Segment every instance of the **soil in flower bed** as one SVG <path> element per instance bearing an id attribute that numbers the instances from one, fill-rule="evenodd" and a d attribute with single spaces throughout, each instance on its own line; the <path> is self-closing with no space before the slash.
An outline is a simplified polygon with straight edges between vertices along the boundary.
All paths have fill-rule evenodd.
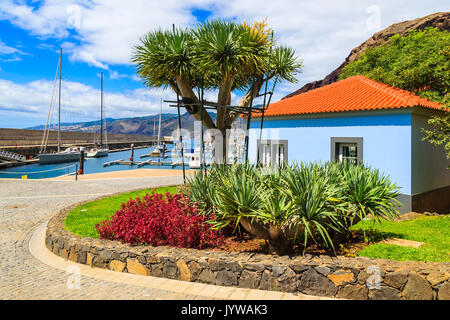
<path id="1" fill-rule="evenodd" d="M 231 252 L 243 252 L 267 254 L 271 254 L 268 242 L 263 239 L 257 238 L 248 233 L 245 232 L 240 235 L 226 236 L 222 245 L 216 248 L 203 249 L 205 250 L 209 250 Z M 332 249 L 329 249 L 321 247 L 316 244 L 309 244 L 305 252 L 305 253 L 315 255 L 328 255 L 333 256 L 338 255 L 355 257 L 360 250 L 369 245 L 369 243 L 365 242 L 363 235 L 354 232 L 346 244 L 338 248 L 335 248 L 335 254 Z M 295 245 L 288 254 L 291 255 L 303 255 L 303 245 Z"/>
<path id="2" fill-rule="evenodd" d="M 268 253 L 268 246 L 267 242 L 263 239 L 256 238 L 249 233 L 245 233 L 240 236 L 229 236 L 225 237 L 223 243 L 220 247 L 211 249 L 214 250 L 232 252 L 245 252 L 264 253 Z"/>
<path id="3" fill-rule="evenodd" d="M 295 245 L 287 255 L 296 256 L 307 254 L 313 255 L 344 256 L 352 257 L 361 256 L 377 259 L 387 259 L 401 261 L 418 261 L 449 262 L 450 258 L 448 248 L 449 238 L 449 215 L 430 216 L 423 214 L 412 213 L 401 217 L 395 221 L 383 221 L 380 226 L 369 221 L 365 224 L 357 225 L 348 240 L 341 245 L 335 245 L 335 251 L 321 247 L 313 243 L 309 243 L 305 251 L 302 245 Z M 243 252 L 271 254 L 267 241 L 256 238 L 249 234 L 244 233 L 240 236 L 226 236 L 223 245 L 218 248 L 205 249 L 232 252 Z M 418 248 L 408 247 L 383 243 L 388 238 L 396 238 L 414 241 L 425 243 Z"/>

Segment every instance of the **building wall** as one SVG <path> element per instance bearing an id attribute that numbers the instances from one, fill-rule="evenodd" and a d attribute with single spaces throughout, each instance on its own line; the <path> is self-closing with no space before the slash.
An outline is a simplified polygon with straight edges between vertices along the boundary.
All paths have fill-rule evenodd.
<path id="1" fill-rule="evenodd" d="M 412 187 L 412 201 L 416 211 L 445 211 L 450 208 L 450 170 L 446 168 L 450 167 L 450 160 L 446 158 L 446 154 L 443 146 L 435 146 L 427 141 L 423 141 L 424 134 L 421 128 L 430 128 L 427 122 L 435 113 L 422 111 L 412 113 Z"/>
<path id="2" fill-rule="evenodd" d="M 448 186 L 450 185 L 450 170 L 446 170 L 450 164 L 450 160 L 446 158 L 446 154 L 443 146 L 436 146 L 426 141 L 422 141 L 424 134 L 421 128 L 428 128 L 430 127 L 427 122 L 431 115 L 422 113 L 421 114 L 413 113 L 412 116 L 412 194 L 417 194 L 436 189 Z"/>
<path id="3" fill-rule="evenodd" d="M 389 175 L 394 182 L 401 188 L 401 194 L 411 195 L 412 188 L 411 179 L 411 111 L 406 111 L 402 113 L 378 113 L 374 115 L 343 116 L 337 115 L 330 117 L 273 119 L 265 119 L 262 139 L 273 139 L 288 140 L 288 159 L 290 163 L 302 161 L 308 162 L 317 161 L 325 162 L 331 160 L 331 137 L 363 137 L 363 162 Z M 259 137 L 260 120 L 253 120 L 251 126 L 249 145 L 249 161 L 256 162 L 257 143 L 256 142 Z"/>

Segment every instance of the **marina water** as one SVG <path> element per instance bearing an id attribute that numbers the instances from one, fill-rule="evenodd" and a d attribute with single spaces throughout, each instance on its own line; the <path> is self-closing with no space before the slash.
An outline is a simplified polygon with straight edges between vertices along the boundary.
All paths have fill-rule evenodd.
<path id="1" fill-rule="evenodd" d="M 36 179 L 51 178 L 75 173 L 75 162 L 70 163 L 50 164 L 34 164 L 0 169 L 0 178 L 13 178 L 20 179 L 24 176 L 27 176 L 27 179 Z M 84 173 L 86 174 L 137 169 L 181 169 L 182 165 L 173 167 L 170 165 L 145 165 L 140 168 L 136 165 L 115 165 L 103 167 L 103 163 L 118 160 L 128 161 L 131 155 L 131 150 L 125 150 L 127 151 L 114 152 L 110 152 L 107 157 L 95 158 L 85 158 L 84 167 Z M 141 155 L 150 153 L 153 147 L 148 148 L 134 149 L 134 161 L 137 162 L 143 161 L 151 159 L 157 162 L 159 161 L 164 162 L 173 161 L 170 157 L 170 152 L 168 153 L 169 157 L 165 159 L 153 157 L 140 158 Z M 169 144 L 168 149 L 170 150 L 173 146 Z M 186 161 L 186 168 L 188 168 L 188 162 Z"/>

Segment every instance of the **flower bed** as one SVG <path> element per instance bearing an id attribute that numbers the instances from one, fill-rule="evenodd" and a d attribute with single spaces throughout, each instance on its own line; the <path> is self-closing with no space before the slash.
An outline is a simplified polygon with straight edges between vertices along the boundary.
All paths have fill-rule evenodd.
<path id="1" fill-rule="evenodd" d="M 450 299 L 450 285 L 449 281 L 450 263 L 412 262 L 402 262 L 378 259 L 320 256 L 312 256 L 308 254 L 302 257 L 277 256 L 251 253 L 225 252 L 168 247 L 134 246 L 117 241 L 75 236 L 64 228 L 64 219 L 74 206 L 61 211 L 49 221 L 46 234 L 46 247 L 54 253 L 68 260 L 96 267 L 123 272 L 220 285 L 262 289 L 350 299 Z"/>
<path id="2" fill-rule="evenodd" d="M 101 239 L 106 239 L 117 240 L 131 244 L 141 244 L 157 246 L 166 245 L 177 247 L 192 248 L 196 248 L 201 249 L 207 247 L 215 247 L 221 244 L 223 238 L 217 230 L 213 230 L 206 222 L 214 218 L 210 215 L 200 215 L 195 205 L 190 204 L 188 199 L 181 194 L 172 194 L 168 192 L 164 195 L 160 193 L 154 193 L 148 194 L 141 198 L 129 199 L 112 217 L 96 225 L 96 229 Z"/>
<path id="3" fill-rule="evenodd" d="M 269 171 L 251 165 L 229 166 L 215 166 L 205 175 L 197 172 L 179 194 L 153 194 L 127 201 L 110 217 L 95 225 L 101 239 L 79 238 L 64 229 L 64 220 L 68 211 L 63 211 L 49 223 L 46 240 L 47 247 L 55 253 L 72 261 L 123 272 L 222 285 L 264 289 L 352 299 L 448 299 L 450 295 L 449 274 L 449 263 L 398 262 L 387 260 L 373 260 L 366 258 L 352 258 L 333 255 L 340 252 L 336 245 L 346 250 L 351 242 L 351 228 L 369 216 L 377 220 L 397 218 L 397 187 L 377 171 L 366 167 L 334 164 L 303 164 Z M 237 229 L 253 235 L 247 245 L 254 252 L 242 252 L 231 250 L 232 246 L 239 248 L 239 241 L 231 240 Z M 278 255 L 266 254 L 254 245 L 265 240 L 267 253 L 275 251 Z M 222 232 L 228 235 L 224 240 Z M 321 255 L 324 251 L 331 255 Z"/>

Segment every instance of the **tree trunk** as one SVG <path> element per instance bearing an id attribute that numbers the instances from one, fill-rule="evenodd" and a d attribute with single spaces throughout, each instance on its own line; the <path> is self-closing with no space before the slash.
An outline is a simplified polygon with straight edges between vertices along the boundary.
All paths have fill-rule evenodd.
<path id="1" fill-rule="evenodd" d="M 281 228 L 270 223 L 266 225 L 256 221 L 251 222 L 246 218 L 241 218 L 240 223 L 246 231 L 250 233 L 256 237 L 269 241 L 269 250 L 279 255 L 286 255 L 289 251 L 291 249 L 289 241 L 286 237 L 285 234 Z"/>
<path id="2" fill-rule="evenodd" d="M 186 79 L 181 77 L 177 77 L 177 84 L 180 91 L 181 96 L 185 98 L 189 98 L 193 100 L 194 102 L 198 103 L 199 101 L 198 97 L 197 97 L 192 89 L 192 87 L 190 81 Z M 194 119 L 198 120 L 199 121 L 203 119 L 203 124 L 206 128 L 211 129 L 216 128 L 216 126 L 206 110 L 203 108 L 199 107 L 197 112 L 193 115 Z"/>
<path id="3" fill-rule="evenodd" d="M 262 76 L 258 76 L 254 84 L 240 100 L 238 103 L 238 106 L 243 107 L 248 107 L 253 100 L 258 96 L 261 89 L 264 83 L 264 80 Z M 234 121 L 240 114 L 235 112 L 231 112 L 227 118 L 225 122 L 225 125 L 230 126 Z"/>
<path id="4" fill-rule="evenodd" d="M 243 217 L 240 219 L 240 223 L 246 231 L 250 233 L 256 237 L 259 238 L 266 240 L 270 240 L 270 236 L 269 231 L 263 224 L 255 222 L 256 221 L 250 222 L 247 218 Z"/>
<path id="5" fill-rule="evenodd" d="M 233 83 L 233 77 L 230 75 L 226 75 L 223 79 L 219 88 L 218 98 L 217 103 L 224 106 L 228 105 L 227 101 L 228 102 L 232 87 Z M 227 109 L 225 108 L 221 108 L 219 107 L 217 111 L 217 127 L 219 130 L 223 130 L 224 126 L 224 120 L 226 113 Z"/>
<path id="6" fill-rule="evenodd" d="M 206 109 L 199 107 L 197 111 L 193 115 L 194 119 L 200 121 L 203 119 L 203 125 L 208 129 L 218 129 L 222 132 L 223 141 L 222 150 L 224 163 L 227 163 L 227 130 L 232 128 L 232 124 L 239 115 L 240 114 L 224 108 L 218 108 L 217 113 L 217 126 L 214 122 L 206 110 Z M 228 76 L 224 78 L 219 89 L 218 104 L 227 106 L 231 104 L 231 91 L 233 83 L 233 76 Z M 253 99 L 258 95 L 264 82 L 263 76 L 259 76 L 256 80 L 253 85 L 239 102 L 237 106 L 248 107 Z M 182 97 L 191 99 L 198 104 L 199 100 L 193 90 L 190 81 L 180 76 L 177 76 L 176 80 L 179 91 L 179 93 Z M 176 92 L 176 88 L 171 84 L 172 89 Z"/>

